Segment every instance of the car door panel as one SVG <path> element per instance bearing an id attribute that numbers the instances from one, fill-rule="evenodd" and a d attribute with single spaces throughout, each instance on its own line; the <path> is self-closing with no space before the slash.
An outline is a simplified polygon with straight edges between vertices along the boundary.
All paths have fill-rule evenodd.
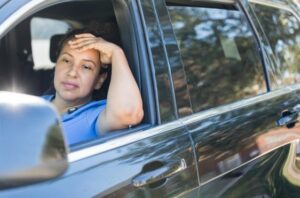
<path id="1" fill-rule="evenodd" d="M 191 189 L 198 186 L 197 172 L 190 139 L 184 128 L 176 124 L 159 128 L 155 128 L 126 137 L 114 140 L 111 142 L 104 143 L 93 148 L 85 148 L 88 150 L 84 150 L 75 151 L 69 155 L 69 161 L 72 161 L 67 172 L 62 176 L 55 180 L 16 189 L 5 190 L 0 192 L 0 197 L 32 197 L 33 194 L 36 197 L 150 197 L 164 197 L 173 196 L 185 193 Z M 170 174 L 166 177 L 159 180 L 155 183 L 141 187 L 135 187 L 132 180 L 141 173 L 156 170 L 172 162 L 182 162 L 184 166 L 178 171 Z M 94 149 L 103 151 L 90 156 Z M 87 153 L 87 157 L 77 158 L 83 153 Z M 107 147 L 111 147 L 111 150 L 104 151 Z M 148 138 L 142 139 L 143 135 Z M 130 144 L 125 144 L 127 140 Z M 158 133 L 159 130 L 162 134 Z"/>
<path id="2" fill-rule="evenodd" d="M 266 154 L 272 151 L 278 149 L 274 155 L 280 155 L 289 147 L 284 145 L 286 145 L 300 138 L 300 129 L 298 125 L 289 129 L 286 126 L 278 127 L 276 121 L 281 117 L 281 113 L 286 110 L 294 111 L 292 109 L 299 104 L 299 98 L 295 96 L 295 92 L 290 88 L 286 88 L 232 104 L 227 106 L 217 108 L 214 110 L 204 112 L 193 118 L 189 118 L 185 122 L 194 140 L 200 176 L 201 185 L 212 186 L 220 185 L 220 181 L 224 185 L 224 189 L 238 187 L 239 183 L 226 183 L 227 178 L 244 171 L 253 168 L 252 163 L 259 164 L 260 169 L 265 170 L 271 165 L 259 157 L 266 159 L 271 158 L 273 164 L 278 163 L 284 164 L 281 159 L 288 156 L 276 157 L 272 157 L 274 154 Z M 268 177 L 268 172 L 262 171 L 260 176 L 262 180 Z M 200 187 L 200 194 L 207 193 L 208 189 Z M 210 188 L 210 193 L 214 193 L 214 188 Z M 282 166 L 276 168 L 282 170 Z M 271 185 L 266 188 L 271 189 Z M 270 193 L 269 191 L 264 193 Z"/>
<path id="3" fill-rule="evenodd" d="M 297 167 L 298 161 L 296 157 L 300 155 L 296 151 L 297 142 L 295 143 L 285 145 L 250 161 L 246 163 L 234 170 L 214 179 L 213 180 L 202 185 L 198 193 L 200 197 L 252 197 L 298 197 L 299 193 L 299 182 L 294 183 L 298 174 L 296 173 L 299 169 Z"/>

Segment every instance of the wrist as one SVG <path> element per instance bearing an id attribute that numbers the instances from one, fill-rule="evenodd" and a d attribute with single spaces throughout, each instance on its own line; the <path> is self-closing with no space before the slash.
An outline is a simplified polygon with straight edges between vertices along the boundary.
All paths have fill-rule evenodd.
<path id="1" fill-rule="evenodd" d="M 114 49 L 113 49 L 112 53 L 113 57 L 115 55 L 120 56 L 120 55 L 124 56 L 125 55 L 124 52 L 119 46 L 115 45 Z"/>

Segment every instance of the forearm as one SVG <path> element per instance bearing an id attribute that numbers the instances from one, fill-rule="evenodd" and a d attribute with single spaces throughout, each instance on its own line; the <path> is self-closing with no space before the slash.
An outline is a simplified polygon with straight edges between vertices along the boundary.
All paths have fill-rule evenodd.
<path id="1" fill-rule="evenodd" d="M 134 125 L 140 122 L 143 116 L 142 100 L 139 89 L 128 65 L 126 57 L 121 49 L 116 49 L 112 56 L 112 73 L 111 80 L 108 92 L 107 101 L 107 117 L 112 117 L 118 121 L 114 124 L 113 128 L 121 128 L 125 127 L 129 125 Z"/>

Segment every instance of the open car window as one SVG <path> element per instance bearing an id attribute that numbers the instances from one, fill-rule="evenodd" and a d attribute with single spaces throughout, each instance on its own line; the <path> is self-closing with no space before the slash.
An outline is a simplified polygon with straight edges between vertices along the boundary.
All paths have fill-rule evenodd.
<path id="1" fill-rule="evenodd" d="M 102 1 L 67 1 L 48 6 L 34 13 L 21 21 L 4 36 L 0 39 L 0 52 L 1 56 L 0 75 L 0 91 L 6 91 L 19 92 L 37 96 L 40 96 L 54 93 L 53 80 L 55 65 L 55 50 L 53 50 L 58 44 L 62 35 L 70 29 L 82 28 L 88 25 L 99 24 L 104 32 L 108 36 L 105 39 L 118 45 L 122 48 L 127 56 L 132 72 L 137 80 L 138 86 L 145 91 L 145 86 L 141 84 L 139 66 L 137 62 L 131 61 L 137 58 L 131 57 L 132 53 L 128 53 L 128 46 L 132 48 L 136 48 L 135 43 L 128 43 L 125 38 L 134 35 L 122 35 L 117 22 L 115 10 L 111 0 L 104 0 Z M 117 137 L 141 130 L 150 126 L 149 121 L 150 116 L 146 115 L 141 124 L 132 128 L 120 130 L 107 135 L 107 136 L 87 142 L 81 142 L 79 146 L 81 147 L 100 143 L 108 139 Z M 109 77 L 97 95 L 98 98 L 105 99 L 108 90 L 110 78 Z M 148 94 L 142 90 L 143 98 Z M 123 45 L 127 46 L 125 50 Z"/>

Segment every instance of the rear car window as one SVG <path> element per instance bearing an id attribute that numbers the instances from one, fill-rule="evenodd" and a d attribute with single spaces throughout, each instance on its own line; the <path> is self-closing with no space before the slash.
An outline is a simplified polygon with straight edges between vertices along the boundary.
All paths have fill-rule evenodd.
<path id="1" fill-rule="evenodd" d="M 286 8 L 284 9 L 278 7 L 272 4 L 270 6 L 261 4 L 251 3 L 251 6 L 255 13 L 260 24 L 267 39 L 264 44 L 269 47 L 268 50 L 272 52 L 273 56 L 273 70 L 278 84 L 275 86 L 281 87 L 285 85 L 295 84 L 300 82 L 300 69 L 299 65 L 300 61 L 300 22 L 299 18 Z"/>
<path id="2" fill-rule="evenodd" d="M 33 68 L 34 70 L 45 69 L 53 69 L 55 64 L 50 59 L 50 40 L 53 35 L 66 33 L 71 28 L 69 24 L 61 20 L 58 20 L 49 18 L 33 17 L 30 23 L 31 35 L 32 41 L 31 39 L 33 61 L 34 65 Z"/>
<path id="3" fill-rule="evenodd" d="M 232 9 L 207 8 L 203 7 L 174 6 L 168 6 L 169 13 L 180 51 L 185 70 L 193 111 L 196 112 L 232 102 L 260 94 L 266 92 L 266 87 L 264 77 L 263 67 L 257 47 L 257 43 L 249 26 L 244 16 L 240 11 Z"/>

